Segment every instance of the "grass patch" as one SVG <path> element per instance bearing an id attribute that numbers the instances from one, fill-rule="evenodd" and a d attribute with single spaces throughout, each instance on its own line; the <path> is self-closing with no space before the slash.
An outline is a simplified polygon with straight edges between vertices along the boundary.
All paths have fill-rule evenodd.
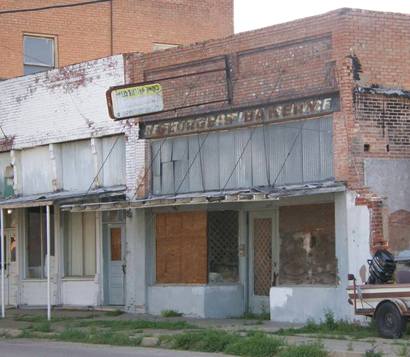
<path id="1" fill-rule="evenodd" d="M 105 314 L 105 316 L 115 317 L 124 314 L 124 311 L 123 311 L 119 309 L 115 309 L 117 310 L 107 311 Z"/>
<path id="2" fill-rule="evenodd" d="M 98 331 L 88 334 L 83 331 L 75 329 L 67 329 L 56 336 L 55 339 L 60 341 L 73 342 L 77 342 L 97 344 L 102 344 L 122 346 L 138 346 L 141 342 L 142 338 L 130 338 L 127 334 L 115 333 L 111 331 L 103 331 L 105 332 Z"/>
<path id="3" fill-rule="evenodd" d="M 321 344 L 315 343 L 307 344 L 289 346 L 285 349 L 279 352 L 278 357 L 326 357 L 330 354 L 325 350 Z"/>
<path id="4" fill-rule="evenodd" d="M 16 321 L 29 322 L 34 323 L 48 321 L 47 317 L 45 315 L 29 314 L 22 314 L 14 317 L 15 322 Z M 87 314 L 87 315 L 72 317 L 63 317 L 65 316 L 58 317 L 52 316 L 51 318 L 51 322 L 61 322 L 66 321 L 83 320 L 93 318 L 96 316 L 93 314 Z"/>
<path id="5" fill-rule="evenodd" d="M 333 314 L 330 312 L 326 312 L 324 320 L 322 320 L 318 323 L 312 320 L 308 320 L 307 324 L 300 328 L 295 328 L 281 329 L 275 333 L 281 335 L 313 334 L 317 334 L 323 336 L 335 337 L 348 336 L 357 339 L 372 337 L 377 337 L 378 335 L 377 331 L 374 325 L 364 326 L 357 323 L 352 323 L 345 320 L 335 320 Z"/>
<path id="6" fill-rule="evenodd" d="M 41 332 L 51 332 L 51 323 L 48 321 L 42 321 L 44 322 L 35 323 L 32 327 L 32 331 Z"/>
<path id="7" fill-rule="evenodd" d="M 39 315 L 35 315 L 21 314 L 23 315 L 18 315 L 14 317 L 15 322 L 16 321 L 29 322 L 35 323 L 38 322 L 42 322 L 47 321 L 47 318 L 45 316 Z"/>
<path id="8" fill-rule="evenodd" d="M 183 313 L 178 312 L 174 310 L 165 310 L 161 311 L 161 316 L 166 318 L 171 317 L 179 317 L 183 315 Z"/>
<path id="9" fill-rule="evenodd" d="M 269 312 L 265 312 L 258 314 L 250 312 L 246 312 L 240 317 L 241 319 L 252 320 L 260 320 L 258 321 L 270 320 L 270 314 Z"/>
<path id="10" fill-rule="evenodd" d="M 268 357 L 275 355 L 284 345 L 284 341 L 281 339 L 272 337 L 268 335 L 261 333 L 256 333 L 250 336 L 240 338 L 239 341 L 232 343 L 225 347 L 224 353 L 241 356 Z"/>
<path id="11" fill-rule="evenodd" d="M 261 333 L 254 333 L 248 336 L 241 336 L 237 334 L 214 330 L 185 333 L 170 337 L 168 341 L 173 349 L 207 352 L 221 352 L 240 356 L 259 357 L 267 357 L 275 355 L 285 343 L 282 339 Z"/>
<path id="12" fill-rule="evenodd" d="M 187 321 L 158 321 L 136 320 L 92 320 L 88 321 L 79 321 L 76 325 L 79 327 L 89 327 L 93 326 L 96 327 L 111 328 L 115 330 L 154 329 L 174 330 L 185 329 L 195 329 L 199 328 L 186 322 Z"/>

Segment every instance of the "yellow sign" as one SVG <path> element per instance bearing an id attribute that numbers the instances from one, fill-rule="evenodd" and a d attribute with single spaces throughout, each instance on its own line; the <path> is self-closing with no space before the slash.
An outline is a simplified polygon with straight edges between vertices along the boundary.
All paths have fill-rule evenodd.
<path id="1" fill-rule="evenodd" d="M 157 84 L 150 84 L 138 86 L 132 86 L 110 89 L 107 93 L 107 97 L 110 114 L 111 117 L 115 119 L 123 119 L 135 116 L 157 112 L 162 111 L 164 107 L 163 102 L 162 88 L 161 85 L 156 83 Z"/>

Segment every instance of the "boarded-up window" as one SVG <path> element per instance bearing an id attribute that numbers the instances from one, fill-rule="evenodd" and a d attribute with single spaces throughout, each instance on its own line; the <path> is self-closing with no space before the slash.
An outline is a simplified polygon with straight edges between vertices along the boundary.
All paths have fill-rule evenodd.
<path id="1" fill-rule="evenodd" d="M 207 284 L 207 214 L 204 210 L 203 212 L 190 212 L 157 214 L 156 219 L 156 279 L 157 283 L 180 283 Z"/>
<path id="2" fill-rule="evenodd" d="M 336 284 L 336 276 L 337 262 L 335 252 L 335 232 L 334 203 L 324 204 L 306 205 L 281 207 L 279 211 L 280 255 L 280 264 L 279 281 L 281 285 L 292 284 Z"/>

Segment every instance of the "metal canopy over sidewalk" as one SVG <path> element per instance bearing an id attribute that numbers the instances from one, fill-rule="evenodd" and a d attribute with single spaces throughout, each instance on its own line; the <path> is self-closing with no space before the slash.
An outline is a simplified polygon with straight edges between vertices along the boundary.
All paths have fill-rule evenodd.
<path id="1" fill-rule="evenodd" d="M 346 190 L 345 183 L 330 181 L 315 184 L 293 185 L 277 187 L 261 187 L 250 189 L 227 191 L 222 192 L 218 191 L 212 191 L 201 193 L 191 193 L 174 195 L 158 196 L 154 196 L 143 199 L 129 201 L 102 202 L 96 203 L 72 204 L 62 205 L 61 208 L 64 211 L 80 212 L 85 211 L 98 211 L 148 208 L 174 206 L 240 202 L 255 202 L 273 200 L 277 200 L 287 197 L 296 197 L 328 193 L 343 192 Z"/>
<path id="2" fill-rule="evenodd" d="M 67 203 L 67 201 L 74 201 L 89 200 L 95 197 L 95 198 L 112 197 L 122 195 L 125 193 L 125 186 L 121 185 L 107 188 L 101 188 L 89 191 L 90 192 L 82 192 L 64 191 L 24 196 L 0 200 L 0 208 L 7 209 L 20 208 L 46 206 L 58 203 Z"/>

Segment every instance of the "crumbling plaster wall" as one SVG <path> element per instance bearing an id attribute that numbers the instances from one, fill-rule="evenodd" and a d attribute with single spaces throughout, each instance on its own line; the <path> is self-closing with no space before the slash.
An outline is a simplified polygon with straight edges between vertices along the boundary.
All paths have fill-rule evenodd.
<path id="1" fill-rule="evenodd" d="M 365 180 L 366 184 L 370 189 L 386 199 L 385 201 L 387 212 L 385 225 L 386 237 L 390 249 L 395 252 L 410 249 L 410 159 L 365 159 L 364 164 Z"/>
<path id="2" fill-rule="evenodd" d="M 323 318 L 326 311 L 331 310 L 336 318 L 354 320 L 353 307 L 348 304 L 346 288 L 348 285 L 347 274 L 352 273 L 357 277 L 359 282 L 365 281 L 367 277 L 367 260 L 369 256 L 370 234 L 370 217 L 368 208 L 364 206 L 357 206 L 355 202 L 357 194 L 351 191 L 335 194 L 335 245 L 337 261 L 337 279 L 336 284 L 303 286 L 283 286 L 272 287 L 270 291 L 270 308 L 271 320 L 289 322 L 305 322 L 309 319 L 319 320 Z"/>

